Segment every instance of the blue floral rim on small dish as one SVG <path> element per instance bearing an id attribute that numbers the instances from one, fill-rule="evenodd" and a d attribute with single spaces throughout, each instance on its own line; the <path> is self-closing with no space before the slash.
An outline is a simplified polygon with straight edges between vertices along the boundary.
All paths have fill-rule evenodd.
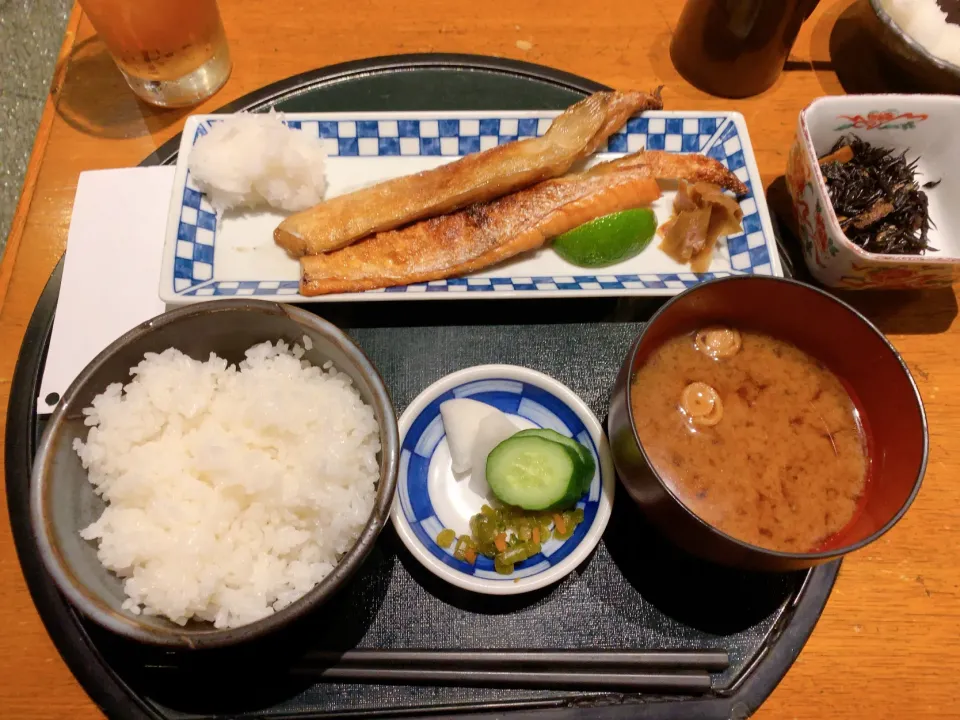
<path id="1" fill-rule="evenodd" d="M 544 572 L 567 558 L 585 538 L 597 516 L 602 490 L 601 464 L 597 447 L 590 433 L 577 413 L 562 400 L 544 388 L 520 380 L 492 378 L 463 383 L 437 396 L 414 418 L 402 442 L 398 482 L 398 498 L 404 517 L 417 540 L 435 557 L 449 567 L 463 574 L 487 580 L 507 582 Z M 578 525 L 571 537 L 563 541 L 552 538 L 542 545 L 542 552 L 518 564 L 511 575 L 502 575 L 495 571 L 492 559 L 479 555 L 474 565 L 453 557 L 453 547 L 443 548 L 437 544 L 436 537 L 444 527 L 434 509 L 428 490 L 429 467 L 435 451 L 445 436 L 440 411 L 441 403 L 456 398 L 469 398 L 493 406 L 507 414 L 521 417 L 540 427 L 549 428 L 575 439 L 589 449 L 594 458 L 597 469 L 587 494 L 577 505 L 584 513 L 584 521 Z"/>

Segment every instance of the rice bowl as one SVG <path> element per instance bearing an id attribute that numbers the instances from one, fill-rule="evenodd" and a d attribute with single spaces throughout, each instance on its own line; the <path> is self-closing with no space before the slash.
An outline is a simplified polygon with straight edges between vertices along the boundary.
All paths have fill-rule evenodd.
<path id="1" fill-rule="evenodd" d="M 110 345 L 85 368 L 64 395 L 47 424 L 32 468 L 30 522 L 46 570 L 70 602 L 87 617 L 109 630 L 145 643 L 190 648 L 224 647 L 268 635 L 309 613 L 337 593 L 359 569 L 372 550 L 386 521 L 395 490 L 399 452 L 395 411 L 378 371 L 348 336 L 325 320 L 298 308 L 260 301 L 235 299 L 173 310 L 140 325 Z M 329 375 L 331 370 L 346 376 L 362 401 L 351 400 L 358 408 L 366 405 L 378 428 L 368 435 L 381 444 L 375 454 L 375 493 L 364 516 L 344 523 L 347 534 L 338 546 L 328 534 L 304 558 L 314 564 L 324 563 L 323 553 L 336 556 L 336 565 L 312 568 L 313 576 L 304 575 L 290 544 L 269 549 L 271 573 L 249 571 L 234 578 L 207 563 L 186 568 L 182 576 L 156 575 L 158 587 L 138 582 L 128 588 L 128 581 L 137 576 L 132 567 L 122 569 L 123 576 L 104 566 L 104 561 L 126 566 L 127 536 L 121 534 L 116 556 L 100 553 L 103 538 L 84 539 L 80 534 L 99 534 L 114 522 L 105 513 L 117 499 L 120 485 L 108 480 L 99 496 L 74 446 L 79 439 L 88 450 L 94 449 L 84 411 L 109 384 L 131 382 L 130 369 L 141 363 L 148 352 L 158 356 L 175 346 L 201 366 L 215 353 L 240 374 L 246 350 L 269 339 L 275 344 L 263 348 L 276 356 L 276 340 L 283 340 L 290 355 L 300 343 L 314 373 Z M 210 476 L 190 485 L 204 500 L 193 504 L 195 517 L 202 503 L 204 516 L 232 517 L 247 505 L 233 499 L 251 492 L 234 481 L 229 497 L 239 508 L 214 508 L 208 500 L 215 494 Z M 128 487 L 153 491 L 151 513 L 164 508 L 171 518 L 183 501 L 153 477 L 161 473 L 153 467 L 141 483 L 131 482 Z M 316 498 L 290 493 L 264 505 L 263 511 L 292 506 L 307 520 L 323 510 L 305 511 Z M 139 548 L 139 560 L 170 552 L 189 559 L 191 550 Z M 288 396 L 279 391 L 266 399 L 286 409 Z M 152 399 L 171 410 L 170 395 L 158 390 Z M 231 410 L 230 427 L 243 425 L 242 409 Z M 184 625 L 169 619 L 161 607 L 175 617 L 180 606 L 180 617 L 194 615 Z M 244 481 L 270 474 L 251 465 Z M 271 403 L 260 400 L 258 414 L 269 416 Z M 292 536 L 274 532 L 271 539 L 289 543 Z M 329 444 L 302 432 L 313 447 Z M 330 515 L 313 524 L 319 530 L 327 529 Z M 219 556 L 211 543 L 201 559 Z M 246 548 L 250 541 L 237 528 L 236 538 Z M 169 517 L 143 525 L 146 529 L 169 522 Z M 257 523 L 256 545 L 259 549 L 264 534 Z M 346 458 L 342 450 L 330 449 L 330 457 Z M 264 600 L 252 601 L 253 593 L 265 590 Z M 148 502 L 134 495 L 122 503 Z M 283 516 L 284 527 L 302 530 Z M 293 405 L 290 422 L 301 419 Z M 315 394 L 310 400 L 314 413 L 318 405 Z M 168 562 L 169 568 L 182 568 L 181 562 Z M 271 497 L 264 485 L 254 490 Z M 303 545 L 317 544 L 319 535 Z M 218 622 L 217 611 L 227 609 Z M 258 554 L 247 548 L 247 558 Z M 150 578 L 141 568 L 139 578 Z M 352 482 L 365 475 L 354 473 Z M 291 359 L 300 371 L 300 360 Z"/>
<path id="2" fill-rule="evenodd" d="M 881 0 L 881 4 L 895 23 L 908 35 L 925 48 L 928 52 L 946 62 L 960 67 L 960 25 L 948 21 L 949 14 L 939 5 L 937 0 Z"/>
<path id="3" fill-rule="evenodd" d="M 213 354 L 203 363 L 171 348 L 159 354 L 150 353 L 131 372 L 135 379 L 121 389 L 120 383 L 112 384 L 83 411 L 90 430 L 87 441 L 76 439 L 73 444 L 97 491 L 109 504 L 97 521 L 80 532 L 83 538 L 99 543 L 98 555 L 103 565 L 124 578 L 125 610 L 163 615 L 181 626 L 191 619 L 211 621 L 217 628 L 242 626 L 289 605 L 325 578 L 356 539 L 372 509 L 378 475 L 379 430 L 372 408 L 364 403 L 347 376 L 328 363 L 321 369 L 302 360 L 303 348 L 281 342 L 255 345 L 237 367 Z"/>

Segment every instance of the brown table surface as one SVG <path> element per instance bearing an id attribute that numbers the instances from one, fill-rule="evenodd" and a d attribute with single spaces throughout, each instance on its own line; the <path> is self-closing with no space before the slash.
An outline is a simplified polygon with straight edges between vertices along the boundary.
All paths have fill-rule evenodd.
<path id="1" fill-rule="evenodd" d="M 679 0 L 580 2 L 569 0 L 531 0 L 515 3 L 451 3 L 447 0 L 356 0 L 331 6 L 298 0 L 219 0 L 234 60 L 234 71 L 224 90 L 195 110 L 205 113 L 267 84 L 317 67 L 365 57 L 414 52 L 471 52 L 528 60 L 583 75 L 614 87 L 649 88 L 664 82 L 667 108 L 738 110 L 745 115 L 766 186 L 783 173 L 799 110 L 817 96 L 882 85 L 879 76 L 859 49 L 851 0 L 824 0 L 803 28 L 785 74 L 770 91 L 750 100 L 730 101 L 704 95 L 676 76 L 666 50 L 682 4 Z M 960 718 L 954 694 L 960 671 L 960 453 L 948 443 L 960 428 L 960 335 L 954 290 L 919 292 L 857 294 L 852 300 L 889 335 L 913 371 L 926 403 L 930 428 L 930 461 L 924 487 L 907 517 L 881 540 L 847 560 L 821 620 L 797 662 L 757 715 L 762 718 Z M 73 9 L 0 274 L 0 407 L 5 411 L 18 350 L 35 303 L 64 248 L 78 174 L 84 170 L 133 166 L 181 130 L 186 111 L 158 111 L 138 102 L 127 89 L 79 8 Z M 58 656 L 34 608 L 21 574 L 5 510 L 0 517 L 0 715 L 6 718 L 92 718 L 102 716 Z M 844 53 L 861 61 L 841 85 L 830 54 L 840 70 Z"/>

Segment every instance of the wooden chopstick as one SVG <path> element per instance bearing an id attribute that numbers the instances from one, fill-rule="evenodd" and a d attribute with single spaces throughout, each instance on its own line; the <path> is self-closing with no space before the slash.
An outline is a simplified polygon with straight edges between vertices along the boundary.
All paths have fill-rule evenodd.
<path id="1" fill-rule="evenodd" d="M 640 670 L 653 668 L 720 671 L 730 666 L 727 651 L 713 650 L 629 651 L 617 650 L 399 650 L 356 649 L 343 652 L 315 651 L 307 653 L 297 664 L 359 667 L 409 665 L 430 665 L 442 669 L 500 669 L 504 667 L 547 667 L 557 669 L 597 670 L 604 669 Z"/>
<path id="2" fill-rule="evenodd" d="M 567 690 L 654 691 L 666 691 L 696 694 L 709 692 L 711 688 L 711 676 L 705 671 L 678 671 L 645 673 L 625 672 L 601 672 L 486 670 L 438 669 L 434 667 L 412 668 L 390 668 L 377 666 L 361 667 L 347 667 L 295 666 L 290 672 L 297 675 L 314 677 L 319 680 L 399 684 L 422 684 L 479 687 L 505 687 Z"/>

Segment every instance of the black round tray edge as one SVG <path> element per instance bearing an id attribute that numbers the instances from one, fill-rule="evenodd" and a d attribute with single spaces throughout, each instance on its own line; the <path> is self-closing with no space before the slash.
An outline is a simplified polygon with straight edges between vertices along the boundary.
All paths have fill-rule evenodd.
<path id="1" fill-rule="evenodd" d="M 29 481 L 37 440 L 36 400 L 52 327 L 63 268 L 62 257 L 46 285 L 30 319 L 14 372 L 6 421 L 5 456 L 5 474 L 9 517 L 18 559 L 31 596 L 48 633 L 67 665 L 94 702 L 108 715 L 135 719 L 162 720 L 106 663 L 89 637 L 74 610 L 60 593 L 44 569 L 34 540 L 29 517 Z"/>

